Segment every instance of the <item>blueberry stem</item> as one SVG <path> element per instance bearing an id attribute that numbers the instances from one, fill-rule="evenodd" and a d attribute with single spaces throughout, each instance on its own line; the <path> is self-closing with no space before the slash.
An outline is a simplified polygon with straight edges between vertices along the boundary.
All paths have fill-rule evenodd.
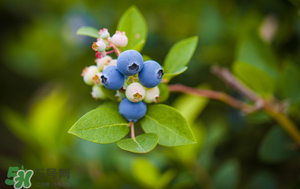
<path id="1" fill-rule="evenodd" d="M 114 50 L 110 50 L 112 51 L 107 51 L 106 54 L 110 54 L 116 51 Z"/>
<path id="2" fill-rule="evenodd" d="M 122 53 L 121 52 L 108 38 L 107 40 L 111 47 L 113 47 L 114 50 L 117 56 L 118 56 Z"/>
<path id="3" fill-rule="evenodd" d="M 133 122 L 129 122 L 129 125 L 131 129 L 131 138 L 135 140 L 135 136 L 134 127 L 134 122 L 132 121 Z"/>

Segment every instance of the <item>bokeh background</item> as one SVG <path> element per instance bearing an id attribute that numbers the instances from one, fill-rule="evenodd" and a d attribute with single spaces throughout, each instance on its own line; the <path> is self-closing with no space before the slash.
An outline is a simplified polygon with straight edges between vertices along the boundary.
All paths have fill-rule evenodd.
<path id="1" fill-rule="evenodd" d="M 128 1 L 62 0 L 1 0 L 0 5 L 1 24 L 0 37 L 0 104 L 0 166 L 1 188 L 13 188 L 4 184 L 10 166 L 23 166 L 31 170 L 44 169 L 45 178 L 40 180 L 34 175 L 32 179 L 32 188 L 65 188 L 57 183 L 68 183 L 73 189 L 90 188 L 153 188 L 256 189 L 300 189 L 300 161 L 298 148 L 274 121 L 262 111 L 253 115 L 245 116 L 238 111 L 220 102 L 211 100 L 177 94 L 172 94 L 166 103 L 175 107 L 187 117 L 197 138 L 198 144 L 194 145 L 172 148 L 158 146 L 148 154 L 143 155 L 126 152 L 118 148 L 116 144 L 102 145 L 85 141 L 67 133 L 68 129 L 85 113 L 99 105 L 103 101 L 96 101 L 90 96 L 91 88 L 84 84 L 80 75 L 83 68 L 94 63 L 94 53 L 91 48 L 93 38 L 75 35 L 76 30 L 82 26 L 92 26 L 99 29 L 106 27 L 113 33 L 122 14 L 132 5 L 136 5 L 146 19 L 148 26 L 148 38 L 142 53 L 162 63 L 171 46 L 180 40 L 195 35 L 199 35 L 199 43 L 187 71 L 170 82 L 179 83 L 194 87 L 201 85 L 215 90 L 224 91 L 237 98 L 244 100 L 210 72 L 211 65 L 216 63 L 224 67 L 230 67 L 234 61 L 240 38 L 249 33 L 256 33 L 264 44 L 268 46 L 275 55 L 279 72 L 284 72 L 284 78 L 273 93 L 276 98 L 286 103 L 285 111 L 298 126 L 300 125 L 299 95 L 300 89 L 300 17 L 297 1 L 279 0 L 275 1 L 269 0 L 252 1 L 242 0 L 219 1 L 177 0 Z M 53 180 L 46 176 L 46 168 L 66 168 L 70 170 L 70 178 Z M 49 186 L 37 187 L 38 182 L 56 183 Z M 287 64 L 292 66 L 288 73 L 284 71 Z M 249 50 L 249 56 L 254 55 Z"/>

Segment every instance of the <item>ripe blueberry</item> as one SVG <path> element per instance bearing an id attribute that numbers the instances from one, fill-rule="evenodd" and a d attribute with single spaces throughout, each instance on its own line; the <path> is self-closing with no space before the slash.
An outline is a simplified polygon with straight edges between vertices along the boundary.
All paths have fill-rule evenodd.
<path id="1" fill-rule="evenodd" d="M 102 82 L 106 88 L 110 89 L 111 90 L 116 90 L 120 89 L 123 85 L 125 81 L 124 75 L 121 74 L 118 70 L 117 66 L 110 66 L 103 70 L 101 78 Z"/>
<path id="2" fill-rule="evenodd" d="M 136 83 L 132 83 L 127 87 L 126 91 L 126 95 L 127 99 L 131 101 L 132 102 L 138 102 L 144 99 L 145 95 L 145 90 L 143 86 L 139 83 L 134 82 Z"/>
<path id="3" fill-rule="evenodd" d="M 122 100 L 119 105 L 119 113 L 125 118 L 129 121 L 133 121 L 135 122 L 139 119 L 141 118 L 146 114 L 147 108 L 146 104 L 142 101 L 135 103 L 134 103 L 130 101 L 126 98 Z"/>
<path id="4" fill-rule="evenodd" d="M 127 50 L 123 52 L 122 52 L 118 58 L 117 61 L 117 66 L 120 72 L 123 74 L 127 76 L 134 75 L 138 73 L 142 70 L 143 66 L 143 58 L 141 54 L 137 51 L 133 50 Z"/>
<path id="5" fill-rule="evenodd" d="M 156 86 L 161 82 L 163 74 L 164 74 L 162 68 L 160 64 L 155 61 L 151 60 L 149 60 L 145 62 L 144 63 L 143 69 L 139 72 L 138 76 L 140 83 L 144 86 L 148 88 L 152 88 Z"/>

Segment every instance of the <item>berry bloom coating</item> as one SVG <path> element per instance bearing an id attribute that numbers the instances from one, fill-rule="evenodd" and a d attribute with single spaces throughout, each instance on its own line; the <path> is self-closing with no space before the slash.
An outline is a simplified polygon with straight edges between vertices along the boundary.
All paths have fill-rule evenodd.
<path id="1" fill-rule="evenodd" d="M 115 31 L 117 32 L 113 35 L 111 39 L 113 44 L 119 47 L 125 47 L 128 43 L 128 39 L 125 34 L 125 32 Z"/>
<path id="2" fill-rule="evenodd" d="M 101 73 L 97 73 L 92 79 L 93 83 L 98 86 L 103 86 L 103 82 L 102 84 L 101 79 L 102 73 L 100 72 Z"/>
<path id="3" fill-rule="evenodd" d="M 146 114 L 147 108 L 146 104 L 142 101 L 135 103 L 134 103 L 130 101 L 126 98 L 122 100 L 119 105 L 119 113 L 125 118 L 129 121 L 131 122 L 132 121 L 136 122 L 137 120 L 141 118 Z"/>
<path id="4" fill-rule="evenodd" d="M 96 49 L 100 52 L 101 52 L 105 51 L 106 47 L 106 45 L 103 40 L 100 40 L 96 42 L 96 44 L 98 47 L 98 49 Z"/>
<path id="5" fill-rule="evenodd" d="M 120 54 L 117 60 L 117 64 L 119 71 L 123 74 L 127 76 L 134 75 L 140 72 L 143 68 L 143 58 L 141 54 L 137 51 L 133 50 L 126 50 Z"/>
<path id="6" fill-rule="evenodd" d="M 144 100 L 143 98 L 144 102 L 149 103 L 155 102 L 156 104 L 159 100 L 160 96 L 159 97 L 159 92 L 160 92 L 158 87 L 157 86 L 153 88 L 146 88 L 146 94 Z"/>
<path id="7" fill-rule="evenodd" d="M 89 85 L 93 85 L 94 84 L 92 79 L 93 79 L 94 76 L 98 73 L 99 73 L 99 70 L 97 66 L 91 66 L 86 68 L 82 71 L 82 73 L 83 79 L 85 83 Z"/>
<path id="8" fill-rule="evenodd" d="M 125 81 L 124 75 L 121 74 L 118 70 L 117 66 L 110 66 L 103 70 L 101 78 L 102 82 L 106 88 L 110 89 L 111 90 L 116 90 L 120 89 L 123 85 Z"/>
<path id="9" fill-rule="evenodd" d="M 111 65 L 117 66 L 117 59 L 112 59 L 109 63 L 104 65 L 103 69 L 105 69 L 109 66 L 113 66 Z"/>
<path id="10" fill-rule="evenodd" d="M 105 28 L 104 28 L 97 33 L 99 33 L 101 38 L 105 39 L 110 36 L 110 35 L 107 29 Z"/>
<path id="11" fill-rule="evenodd" d="M 103 70 L 105 65 L 108 65 L 112 59 L 109 55 L 106 55 L 105 57 L 98 59 L 96 59 L 97 63 L 97 67 L 101 70 Z"/>
<path id="12" fill-rule="evenodd" d="M 93 86 L 92 89 L 92 90 L 91 94 L 94 99 L 102 99 L 102 100 L 106 99 L 106 97 L 101 88 L 102 87 L 97 86 Z"/>
<path id="13" fill-rule="evenodd" d="M 161 82 L 163 74 L 164 74 L 162 68 L 160 64 L 155 61 L 151 60 L 149 60 L 145 62 L 143 68 L 139 74 L 138 75 L 139 80 L 141 84 L 145 87 L 150 88 L 152 88 L 156 86 Z"/>
<path id="14" fill-rule="evenodd" d="M 129 101 L 134 102 L 138 102 L 144 99 L 145 97 L 145 90 L 143 86 L 139 83 L 132 83 L 127 87 L 126 92 L 126 97 Z"/>

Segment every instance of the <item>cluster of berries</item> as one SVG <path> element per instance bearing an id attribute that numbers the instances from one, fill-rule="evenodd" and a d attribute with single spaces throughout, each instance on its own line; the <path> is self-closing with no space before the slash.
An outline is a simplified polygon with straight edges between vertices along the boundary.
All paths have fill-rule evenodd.
<path id="1" fill-rule="evenodd" d="M 116 91 L 116 96 L 120 102 L 119 109 L 120 114 L 129 121 L 136 121 L 144 116 L 147 110 L 146 103 L 158 102 L 159 98 L 159 88 L 156 86 L 162 81 L 163 72 L 162 67 L 156 61 L 150 60 L 144 62 L 142 55 L 138 51 L 132 50 L 127 50 L 119 54 L 118 59 L 112 59 L 105 50 L 113 45 L 120 47 L 126 46 L 128 41 L 124 32 L 117 32 L 111 39 L 107 30 L 105 29 L 99 31 L 100 37 L 91 47 L 96 51 L 96 60 L 97 66 L 91 66 L 84 69 L 82 73 L 83 78 L 86 84 L 93 85 L 92 94 L 93 98 L 100 99 L 105 99 L 106 97 L 102 89 L 103 85 L 108 89 Z M 106 46 L 103 42 L 107 41 L 110 45 Z M 114 48 L 114 52 L 119 49 Z"/>

